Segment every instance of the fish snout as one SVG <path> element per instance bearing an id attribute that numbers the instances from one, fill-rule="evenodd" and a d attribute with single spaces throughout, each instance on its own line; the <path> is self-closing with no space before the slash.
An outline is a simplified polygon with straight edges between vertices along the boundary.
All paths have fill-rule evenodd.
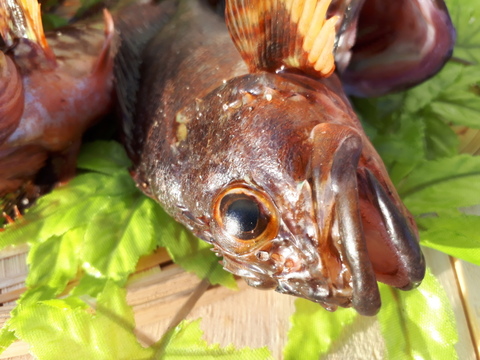
<path id="1" fill-rule="evenodd" d="M 351 305 L 362 315 L 374 315 L 379 309 L 381 304 L 377 281 L 405 290 L 413 289 L 422 281 L 425 271 L 425 263 L 420 249 L 416 227 L 412 217 L 401 201 L 392 184 L 380 158 L 366 137 L 354 129 L 345 125 L 323 123 L 316 126 L 311 132 L 312 146 L 312 154 L 308 174 L 311 185 L 316 225 L 318 226 L 318 252 L 327 274 L 327 278 L 331 279 L 333 288 L 351 289 Z"/>
<path id="2" fill-rule="evenodd" d="M 311 136 L 313 149 L 309 171 L 316 222 L 318 229 L 318 251 L 329 273 L 329 278 L 334 280 L 335 287 L 346 289 L 351 288 L 351 304 L 361 315 L 374 315 L 379 310 L 381 303 L 375 274 L 369 258 L 361 219 L 357 180 L 357 171 L 361 154 L 363 150 L 363 139 L 361 134 L 356 130 L 348 126 L 328 123 L 318 124 L 312 131 Z"/>

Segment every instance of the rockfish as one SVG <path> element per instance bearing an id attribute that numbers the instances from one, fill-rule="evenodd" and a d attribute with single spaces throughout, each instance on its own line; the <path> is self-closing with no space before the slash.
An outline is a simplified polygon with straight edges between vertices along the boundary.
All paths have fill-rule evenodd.
<path id="1" fill-rule="evenodd" d="M 353 307 L 361 314 L 374 316 L 381 304 L 377 281 L 405 290 L 415 288 L 424 277 L 425 267 L 414 219 L 402 203 L 379 156 L 368 139 L 343 89 L 358 95 L 376 95 L 413 85 L 438 71 L 449 57 L 454 41 L 454 31 L 444 4 L 440 1 L 422 0 L 387 1 L 373 0 L 232 0 L 225 3 L 225 18 L 213 10 L 209 3 L 198 0 L 181 0 L 176 14 L 166 26 L 154 36 L 142 52 L 131 45 L 121 49 L 116 69 L 125 145 L 134 165 L 132 174 L 139 187 L 200 238 L 212 244 L 216 253 L 222 257 L 225 269 L 243 278 L 249 285 L 309 299 L 332 311 L 340 307 Z M 139 65 L 139 72 L 131 75 Z"/>

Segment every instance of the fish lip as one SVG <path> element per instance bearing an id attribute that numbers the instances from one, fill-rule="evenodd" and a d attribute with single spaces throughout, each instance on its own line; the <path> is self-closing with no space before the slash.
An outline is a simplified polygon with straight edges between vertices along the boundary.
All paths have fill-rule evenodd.
<path id="1" fill-rule="evenodd" d="M 406 284 L 398 287 L 402 290 L 410 290 L 417 287 L 421 282 L 425 276 L 426 268 L 425 260 L 418 241 L 418 235 L 412 225 L 408 223 L 407 216 L 403 214 L 373 173 L 369 169 L 365 169 L 365 173 L 369 184 L 370 189 L 374 195 L 375 205 L 383 219 L 389 238 L 390 243 L 394 246 L 395 251 L 398 256 L 397 260 L 401 269 L 404 273 L 404 276 L 407 280 Z"/>
<path id="2" fill-rule="evenodd" d="M 360 210 L 357 179 L 357 174 L 360 158 L 364 148 L 363 136 L 357 130 L 349 126 L 331 123 L 322 123 L 312 129 L 311 136 L 313 149 L 310 167 L 316 222 L 319 229 L 318 248 L 319 253 L 328 252 L 322 255 L 324 266 L 331 269 L 329 277 L 335 274 L 335 263 L 328 258 L 336 258 L 348 271 L 344 276 L 338 277 L 335 283 L 331 285 L 336 288 L 351 288 L 351 304 L 361 315 L 376 315 L 381 305 L 381 301 L 375 274 L 368 254 Z"/>

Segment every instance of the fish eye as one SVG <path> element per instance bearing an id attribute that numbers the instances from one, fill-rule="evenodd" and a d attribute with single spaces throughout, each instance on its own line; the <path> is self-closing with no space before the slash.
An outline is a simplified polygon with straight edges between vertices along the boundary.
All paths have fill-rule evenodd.
<path id="1" fill-rule="evenodd" d="M 224 197 L 220 205 L 221 209 L 221 214 L 223 222 L 224 228 L 229 234 L 243 240 L 251 240 L 261 235 L 268 225 L 268 218 L 260 209 L 259 205 L 256 200 L 245 195 L 241 194 L 232 194 Z"/>
<path id="2" fill-rule="evenodd" d="M 245 242 L 254 242 L 269 240 L 275 237 L 278 231 L 278 223 L 275 208 L 272 202 L 266 194 L 252 188 L 240 185 L 235 186 L 231 186 L 221 192 L 215 202 L 214 216 L 222 231 L 226 235 L 232 240 L 237 241 L 239 245 Z"/>

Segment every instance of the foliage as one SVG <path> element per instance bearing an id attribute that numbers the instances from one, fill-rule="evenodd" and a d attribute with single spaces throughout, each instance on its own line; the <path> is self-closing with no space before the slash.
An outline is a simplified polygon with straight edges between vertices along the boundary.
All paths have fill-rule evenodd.
<path id="1" fill-rule="evenodd" d="M 157 204 L 140 193 L 127 173 L 129 162 L 120 146 L 113 142 L 97 142 L 84 145 L 79 161 L 80 174 L 68 184 L 43 197 L 17 222 L 0 233 L 0 248 L 28 242 L 31 246 L 28 258 L 30 269 L 26 282 L 28 289 L 17 303 L 11 318 L 0 332 L 0 352 L 18 337 L 29 342 L 34 353 L 42 359 L 75 358 L 109 359 L 162 357 L 168 359 L 195 355 L 207 358 L 261 359 L 270 357 L 267 350 L 234 349 L 208 345 L 202 341 L 198 323 L 182 323 L 149 348 L 141 346 L 134 334 L 133 314 L 126 304 L 124 286 L 139 258 L 159 246 L 164 246 L 176 262 L 203 278 L 208 276 L 211 282 L 234 287 L 233 277 L 223 272 L 216 258 L 205 243 L 200 242 L 181 226 L 168 217 Z M 459 142 L 451 124 L 480 129 L 480 3 L 475 0 L 448 0 L 448 5 L 459 34 L 454 57 L 437 76 L 406 92 L 375 99 L 352 99 L 366 130 L 382 157 L 401 196 L 416 218 L 421 234 L 421 244 L 479 265 L 480 259 L 480 217 L 463 213 L 464 208 L 480 203 L 480 157 L 457 153 Z M 421 358 L 457 358 L 453 345 L 457 339 L 453 314 L 443 291 L 430 272 L 419 289 L 406 293 L 381 285 L 383 307 L 378 316 L 390 359 Z M 293 359 L 300 351 L 314 358 L 325 355 L 357 316 L 351 309 L 328 313 L 318 305 L 298 299 L 285 352 L 285 359 Z M 53 27 L 66 23 L 61 17 L 52 14 L 48 19 Z M 79 284 L 71 290 L 66 286 L 75 279 Z"/>

